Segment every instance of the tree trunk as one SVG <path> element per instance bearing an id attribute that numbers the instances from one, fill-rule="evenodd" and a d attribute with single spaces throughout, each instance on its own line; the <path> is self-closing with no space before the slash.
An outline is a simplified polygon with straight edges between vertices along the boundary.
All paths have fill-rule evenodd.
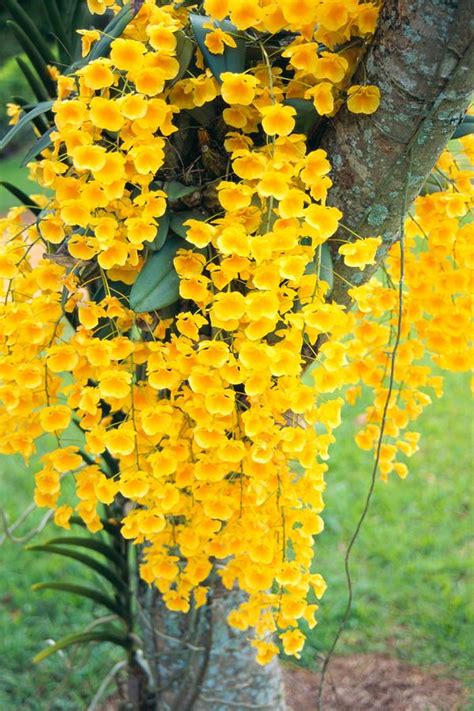
<path id="1" fill-rule="evenodd" d="M 208 604 L 197 610 L 192 609 L 188 614 L 174 613 L 165 609 L 157 592 L 142 586 L 139 594 L 146 659 L 150 669 L 156 709 L 162 711 L 222 711 L 253 709 L 273 711 L 286 711 L 281 671 L 277 660 L 264 667 L 255 663 L 255 651 L 250 645 L 247 633 L 229 627 L 226 616 L 244 600 L 244 594 L 238 590 L 228 591 L 216 582 L 211 587 Z"/>
<path id="2" fill-rule="evenodd" d="M 474 53 L 472 7 L 470 0 L 386 0 L 376 34 L 355 75 L 354 84 L 375 84 L 381 89 L 381 105 L 373 116 L 351 114 L 345 107 L 341 109 L 324 134 L 322 146 L 327 152 L 333 167 L 331 177 L 334 184 L 329 192 L 328 203 L 343 210 L 343 224 L 363 237 L 380 235 L 384 239 L 376 261 L 382 261 L 389 247 L 397 240 L 405 207 L 409 207 L 420 191 L 438 157 L 464 116 L 474 90 Z M 346 305 L 350 302 L 348 282 L 356 286 L 366 282 L 377 268 L 377 264 L 361 271 L 347 267 L 338 253 L 341 239 L 349 241 L 355 237 L 342 227 L 331 242 L 335 276 L 332 300 Z"/>

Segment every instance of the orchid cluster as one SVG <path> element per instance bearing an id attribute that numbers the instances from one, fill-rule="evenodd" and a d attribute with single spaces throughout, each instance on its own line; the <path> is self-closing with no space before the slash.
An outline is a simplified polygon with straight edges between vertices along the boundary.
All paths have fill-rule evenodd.
<path id="1" fill-rule="evenodd" d="M 56 524 L 68 528 L 74 513 L 94 532 L 102 529 L 104 516 L 121 514 L 122 536 L 142 546 L 141 577 L 158 588 L 168 609 L 185 612 L 205 604 L 212 575 L 230 590 L 236 583 L 248 597 L 229 617 L 229 625 L 251 631 L 258 663 L 266 664 L 277 652 L 276 633 L 286 654 L 299 656 L 305 641 L 298 622 L 315 626 L 316 601 L 325 591 L 324 579 L 312 570 L 314 537 L 322 531 L 324 475 L 344 402 L 354 403 L 365 387 L 375 393 L 356 442 L 364 449 L 376 449 L 387 388 L 387 371 L 398 315 L 399 248 L 391 248 L 385 281 L 379 276 L 351 290 L 355 311 L 330 301 L 333 272 L 327 243 L 341 225 L 342 212 L 326 205 L 332 165 L 313 135 L 322 120 L 346 106 L 349 111 L 371 115 L 379 107 L 379 88 L 350 84 L 364 44 L 376 27 L 379 5 L 353 0 L 206 0 L 195 14 L 183 3 L 165 5 L 146 0 L 104 57 L 88 59 L 102 34 L 97 30 L 82 30 L 84 61 L 74 72 L 55 76 L 58 88 L 51 143 L 30 166 L 31 175 L 50 195 L 32 196 L 38 208 L 32 223 L 23 208 L 13 208 L 1 222 L 0 274 L 2 278 L 0 388 L 1 453 L 32 456 L 42 436 L 55 438 L 36 476 L 36 505 L 53 509 Z M 409 428 L 430 400 L 427 388 L 440 395 L 443 382 L 426 361 L 426 353 L 444 369 L 468 369 L 469 282 L 472 272 L 472 227 L 462 221 L 472 197 L 467 173 L 447 151 L 437 167 L 447 177 L 445 189 L 420 198 L 408 223 L 402 342 L 396 364 L 396 380 L 380 462 L 382 476 L 408 474 L 405 459 L 417 450 L 419 436 Z M 341 243 L 339 251 L 354 270 L 375 262 L 380 236 Z M 88 0 L 91 12 L 124 11 L 111 0 Z M 65 477 L 74 480 L 74 496 L 64 490 Z M 462 143 L 472 158 L 472 140 Z"/>

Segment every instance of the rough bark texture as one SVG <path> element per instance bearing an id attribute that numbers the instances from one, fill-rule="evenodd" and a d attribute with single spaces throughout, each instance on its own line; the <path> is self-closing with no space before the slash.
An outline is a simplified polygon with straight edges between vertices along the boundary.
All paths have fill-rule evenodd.
<path id="1" fill-rule="evenodd" d="M 153 679 L 155 702 L 154 708 L 160 711 L 221 711 L 256 709 L 263 711 L 286 711 L 282 674 L 277 660 L 264 667 L 255 664 L 255 650 L 250 646 L 247 633 L 230 628 L 227 622 L 227 614 L 245 600 L 244 594 L 237 590 L 227 591 L 217 582 L 211 585 L 209 604 L 188 614 L 172 613 L 165 609 L 157 594 L 143 589 L 140 595 L 144 623 L 149 625 L 148 631 L 144 629 L 146 644 L 146 657 Z"/>
<path id="2" fill-rule="evenodd" d="M 335 183 L 329 194 L 328 203 L 339 207 L 344 213 L 343 223 L 361 236 L 382 236 L 384 242 L 378 254 L 378 262 L 382 261 L 389 247 L 398 238 L 406 191 L 408 207 L 419 193 L 436 160 L 464 115 L 474 90 L 474 54 L 472 0 L 386 0 L 377 32 L 353 79 L 356 84 L 376 84 L 381 90 L 381 106 L 372 116 L 350 114 L 345 108 L 340 111 L 323 137 L 322 146 L 328 153 L 333 166 L 332 178 Z M 348 231 L 341 228 L 332 243 L 335 278 L 332 299 L 340 303 L 349 304 L 347 281 L 355 285 L 365 282 L 375 270 L 376 266 L 360 271 L 346 267 L 337 252 L 341 240 L 355 239 Z"/>

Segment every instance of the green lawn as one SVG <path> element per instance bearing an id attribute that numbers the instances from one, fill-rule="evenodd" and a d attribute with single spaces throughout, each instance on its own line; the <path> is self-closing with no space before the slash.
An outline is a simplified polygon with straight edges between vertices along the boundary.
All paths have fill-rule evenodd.
<path id="1" fill-rule="evenodd" d="M 101 608 L 93 610 L 92 603 L 72 595 L 50 591 L 32 592 L 30 586 L 37 582 L 59 580 L 87 584 L 87 569 L 79 564 L 61 557 L 25 550 L 25 546 L 7 541 L 0 550 L 0 560 L 4 574 L 4 581 L 0 595 L 0 656 L 2 660 L 0 676 L 0 710 L 5 711 L 81 711 L 87 707 L 102 679 L 117 658 L 117 652 L 109 647 L 82 647 L 57 654 L 37 665 L 33 665 L 31 659 L 52 639 L 56 640 L 75 631 L 80 631 L 89 624 L 94 617 L 104 614 Z M 42 467 L 38 457 L 30 462 L 30 470 L 26 469 L 20 458 L 2 456 L 0 460 L 0 485 L 3 505 L 12 521 L 31 503 L 33 488 L 33 473 Z M 44 509 L 34 512 L 20 531 L 25 533 L 38 525 L 45 513 Z M 34 539 L 36 543 L 62 533 L 54 525 L 50 525 Z M 47 441 L 42 444 L 45 452 L 48 445 Z"/>
<path id="2" fill-rule="evenodd" d="M 338 654 L 366 651 L 389 651 L 412 663 L 429 664 L 440 662 L 450 667 L 453 673 L 466 674 L 473 659 L 472 627 L 473 617 L 472 540 L 473 522 L 471 509 L 473 449 L 472 410 L 468 375 L 450 375 L 446 378 L 445 395 L 426 410 L 418 424 L 422 433 L 421 450 L 410 461 L 410 475 L 403 482 L 393 475 L 387 484 L 378 480 L 369 514 L 353 552 L 352 565 L 354 600 L 350 622 L 339 643 Z M 318 626 L 312 631 L 303 661 L 312 667 L 316 652 L 323 653 L 330 644 L 345 606 L 346 598 L 343 555 L 362 508 L 371 473 L 371 455 L 356 448 L 351 441 L 357 428 L 354 410 L 346 406 L 346 418 L 338 433 L 331 459 L 325 513 L 326 531 L 317 539 L 315 568 L 325 576 L 329 588 L 322 601 Z"/>
<path id="3" fill-rule="evenodd" d="M 342 639 L 337 653 L 380 651 L 396 654 L 409 662 L 429 665 L 441 662 L 466 681 L 472 651 L 469 624 L 472 620 L 472 593 L 469 589 L 469 543 L 472 530 L 469 507 L 470 484 L 472 465 L 471 411 L 467 376 L 451 375 L 446 380 L 446 395 L 427 409 L 419 427 L 423 431 L 422 449 L 411 461 L 411 474 L 404 482 L 393 477 L 387 485 L 378 481 L 372 508 L 354 553 L 353 565 L 355 600 L 350 624 Z M 0 677 L 0 708 L 4 711 L 30 710 L 39 711 L 83 711 L 114 660 L 110 646 L 56 656 L 37 666 L 31 664 L 32 657 L 49 640 L 81 628 L 90 621 L 91 609 L 88 603 L 52 593 L 30 593 L 31 583 L 61 577 L 73 579 L 77 564 L 42 554 L 34 554 L 8 542 L 0 551 L 5 580 L 0 598 L 0 656 L 3 662 Z M 315 568 L 324 574 L 330 586 L 321 604 L 318 626 L 311 633 L 302 662 L 314 668 L 316 655 L 327 650 L 345 604 L 342 554 L 362 505 L 370 474 L 372 456 L 357 449 L 352 441 L 356 413 L 348 407 L 331 460 L 327 495 L 326 532 L 318 538 Z M 32 477 L 17 458 L 4 458 L 0 459 L 1 495 L 12 517 L 31 501 Z M 31 461 L 32 472 L 38 467 L 38 461 Z M 40 538 L 47 538 L 52 532 L 44 532 Z"/>

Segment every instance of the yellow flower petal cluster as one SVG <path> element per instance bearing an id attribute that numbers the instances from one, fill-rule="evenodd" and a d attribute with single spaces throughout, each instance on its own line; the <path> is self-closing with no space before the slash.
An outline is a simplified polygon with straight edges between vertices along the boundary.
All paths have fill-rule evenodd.
<path id="1" fill-rule="evenodd" d="M 323 531 L 324 475 L 344 402 L 354 403 L 365 387 L 374 394 L 356 442 L 365 449 L 376 449 L 387 386 L 387 372 L 398 312 L 399 251 L 393 247 L 388 264 L 389 283 L 374 280 L 351 290 L 357 309 L 350 311 L 330 301 L 322 263 L 323 250 L 340 225 L 343 213 L 325 203 L 330 186 L 330 155 L 309 144 L 300 124 L 296 99 L 311 99 L 318 113 L 330 115 L 342 105 L 356 60 L 335 49 L 355 35 L 364 37 L 375 28 L 378 6 L 340 0 L 283 0 L 279 5 L 255 0 L 204 0 L 210 23 L 205 46 L 216 62 L 236 47 L 232 33 L 220 31 L 217 22 L 228 17 L 239 31 L 291 32 L 291 40 L 283 52 L 287 75 L 270 65 L 263 46 L 261 59 L 240 72 L 223 71 L 217 79 L 194 44 L 188 72 L 182 72 L 180 47 L 189 36 L 188 9 L 147 0 L 121 37 L 111 42 L 110 56 L 93 60 L 69 77 L 59 78 L 52 143 L 30 167 L 32 177 L 52 191 L 52 198 L 39 198 L 42 215 L 29 225 L 25 209 L 15 207 L 1 221 L 0 398 L 0 453 L 31 457 L 41 436 L 53 436 L 58 446 L 46 455 L 36 476 L 36 504 L 55 509 L 55 523 L 67 528 L 74 511 L 93 532 L 101 529 L 103 516 L 124 496 L 130 503 L 122 520 L 122 536 L 144 547 L 141 577 L 158 588 L 168 609 L 186 612 L 205 603 L 210 572 L 216 569 L 227 589 L 239 584 L 248 599 L 228 616 L 230 625 L 251 632 L 258 663 L 268 663 L 277 652 L 276 634 L 286 654 L 299 656 L 305 641 L 298 624 L 312 625 L 326 582 L 312 570 L 314 537 Z M 442 368 L 461 370 L 468 368 L 469 277 L 473 266 L 471 226 L 461 223 L 471 198 L 468 178 L 446 154 L 440 162 L 454 188 L 418 199 L 414 222 L 408 221 L 403 334 L 395 375 L 397 385 L 381 455 L 381 474 L 407 475 L 404 458 L 416 451 L 419 437 L 409 427 L 429 402 L 429 388 L 439 394 L 441 383 L 422 359 L 429 353 Z M 180 304 L 139 314 L 130 309 L 129 291 L 169 225 L 181 241 L 167 265 L 179 277 Z M 381 239 L 373 237 L 342 245 L 340 253 L 356 269 L 373 262 Z M 174 137 L 201 145 L 200 160 L 180 166 Z M 374 109 L 374 91 L 349 92 L 348 110 Z M 217 105 L 220 119 L 196 131 L 194 123 Z M 90 9 L 101 14 L 112 4 L 107 0 L 89 0 Z M 85 54 L 99 37 L 89 31 L 82 34 Z M 75 497 L 61 490 L 64 476 L 75 481 Z M 310 376 L 303 379 L 304 356 L 315 360 Z M 224 156 L 224 168 L 216 160 L 215 140 Z M 197 201 L 199 209 L 189 213 L 189 201 Z M 183 192 L 172 197 L 176 182 Z"/>
<path id="2" fill-rule="evenodd" d="M 381 237 L 373 238 L 367 238 L 361 239 L 342 245 L 339 249 L 339 253 L 343 255 L 345 264 L 352 267 L 357 267 L 362 269 L 369 264 L 374 264 L 377 250 L 380 246 L 382 242 Z"/>

